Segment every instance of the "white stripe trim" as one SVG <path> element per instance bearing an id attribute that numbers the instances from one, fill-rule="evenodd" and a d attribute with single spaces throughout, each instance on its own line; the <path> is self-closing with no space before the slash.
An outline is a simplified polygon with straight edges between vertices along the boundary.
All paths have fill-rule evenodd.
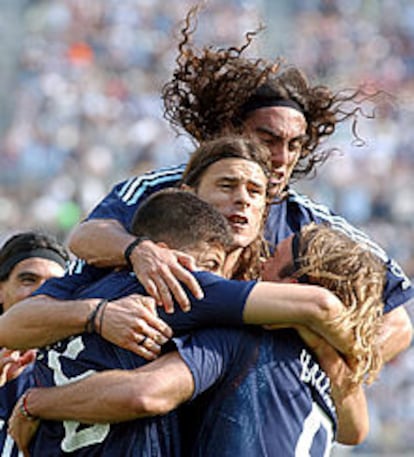
<path id="1" fill-rule="evenodd" d="M 128 205 L 134 204 L 147 189 L 171 180 L 171 181 L 180 179 L 184 170 L 184 164 L 173 168 L 160 170 L 149 173 L 142 176 L 131 178 L 126 182 L 118 194 L 122 201 Z"/>

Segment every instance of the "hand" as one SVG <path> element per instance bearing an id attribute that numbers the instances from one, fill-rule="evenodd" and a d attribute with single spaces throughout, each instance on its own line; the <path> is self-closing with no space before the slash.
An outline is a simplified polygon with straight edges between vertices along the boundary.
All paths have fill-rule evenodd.
<path id="1" fill-rule="evenodd" d="M 130 258 L 133 265 L 135 274 L 149 295 L 153 297 L 157 303 L 163 305 L 167 312 L 174 312 L 174 307 L 173 296 L 183 311 L 188 311 L 190 308 L 190 302 L 180 282 L 187 286 L 192 294 L 198 299 L 203 298 L 203 292 L 200 286 L 194 277 L 190 272 L 195 269 L 195 263 L 193 257 L 179 251 L 173 250 L 159 246 L 149 240 L 145 240 L 138 245 L 132 252 Z"/>
<path id="2" fill-rule="evenodd" d="M 356 385 L 351 380 L 353 372 L 352 366 L 355 361 L 351 359 L 345 360 L 343 356 L 330 345 L 326 340 L 307 328 L 299 326 L 296 329 L 303 340 L 315 354 L 318 359 L 320 367 L 322 368 L 331 380 L 331 393 L 333 397 L 337 399 L 346 397 Z"/>
<path id="3" fill-rule="evenodd" d="M 8 423 L 8 432 L 15 442 L 22 453 L 24 457 L 30 457 L 29 448 L 30 443 L 38 428 L 40 424 L 40 419 L 32 420 L 26 417 L 21 413 L 20 406 L 23 397 L 21 397 L 16 404 L 10 417 Z"/>
<path id="4" fill-rule="evenodd" d="M 27 365 L 35 361 L 36 355 L 36 350 L 30 350 L 21 352 L 16 350 L 2 349 L 0 352 L 0 386 L 11 380 L 16 378 L 24 369 Z"/>
<path id="5" fill-rule="evenodd" d="M 102 324 L 100 331 L 102 337 L 122 348 L 127 349 L 148 360 L 152 360 L 156 358 L 160 352 L 162 344 L 165 344 L 172 336 L 172 330 L 163 320 L 157 317 L 156 306 L 153 298 L 142 296 L 137 294 L 133 294 L 113 301 L 110 301 L 103 310 L 104 316 L 98 316 L 101 320 Z"/>

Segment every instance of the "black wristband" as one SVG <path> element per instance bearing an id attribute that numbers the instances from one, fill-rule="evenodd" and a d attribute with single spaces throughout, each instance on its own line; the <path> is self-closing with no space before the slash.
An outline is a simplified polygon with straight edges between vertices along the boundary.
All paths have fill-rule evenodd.
<path id="1" fill-rule="evenodd" d="M 131 261 L 130 258 L 133 250 L 142 242 L 146 240 L 149 240 L 149 238 L 145 236 L 139 236 L 127 246 L 124 252 L 124 257 L 126 261 L 127 265 L 130 270 L 133 270 L 133 266 Z"/>
<path id="2" fill-rule="evenodd" d="M 105 306 L 108 302 L 108 300 L 106 299 L 101 299 L 98 303 L 94 309 L 89 315 L 86 322 L 85 326 L 84 331 L 89 334 L 97 332 L 98 334 L 95 322 L 97 316 L 100 309 Z"/>

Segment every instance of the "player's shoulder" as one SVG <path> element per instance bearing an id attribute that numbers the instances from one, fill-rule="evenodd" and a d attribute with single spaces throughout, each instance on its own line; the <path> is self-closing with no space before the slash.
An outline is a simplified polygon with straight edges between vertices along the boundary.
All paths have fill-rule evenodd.
<path id="1" fill-rule="evenodd" d="M 292 188 L 289 188 L 287 196 L 286 202 L 289 208 L 295 207 L 303 212 L 306 212 L 316 219 L 326 220 L 324 219 L 335 217 L 336 213 L 329 208 L 326 204 L 321 203 L 314 200 L 309 196 L 298 191 Z"/>
<path id="2" fill-rule="evenodd" d="M 119 197 L 126 203 L 132 200 L 135 201 L 148 190 L 166 187 L 173 185 L 180 181 L 186 165 L 185 164 L 181 164 L 168 167 L 164 167 L 156 170 L 149 171 L 139 176 L 134 176 L 115 185 L 114 189 Z"/>

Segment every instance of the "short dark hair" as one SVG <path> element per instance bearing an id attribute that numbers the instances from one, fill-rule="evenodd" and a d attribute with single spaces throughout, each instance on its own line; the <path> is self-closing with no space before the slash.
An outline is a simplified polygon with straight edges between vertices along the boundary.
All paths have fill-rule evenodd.
<path id="1" fill-rule="evenodd" d="M 6 281 L 15 265 L 26 258 L 35 257 L 44 257 L 59 263 L 63 268 L 69 260 L 69 254 L 65 247 L 52 236 L 38 231 L 30 231 L 16 234 L 10 237 L 5 243 L 0 250 L 0 281 Z"/>
<path id="2" fill-rule="evenodd" d="M 225 217 L 210 205 L 189 192 L 177 189 L 165 189 L 154 194 L 142 203 L 135 213 L 132 223 L 131 232 L 137 236 L 146 236 L 155 242 L 165 242 L 173 249 L 184 249 L 195 245 L 202 241 L 211 244 L 217 244 L 223 246 L 225 251 L 229 251 L 233 243 L 233 237 L 231 229 Z"/>

